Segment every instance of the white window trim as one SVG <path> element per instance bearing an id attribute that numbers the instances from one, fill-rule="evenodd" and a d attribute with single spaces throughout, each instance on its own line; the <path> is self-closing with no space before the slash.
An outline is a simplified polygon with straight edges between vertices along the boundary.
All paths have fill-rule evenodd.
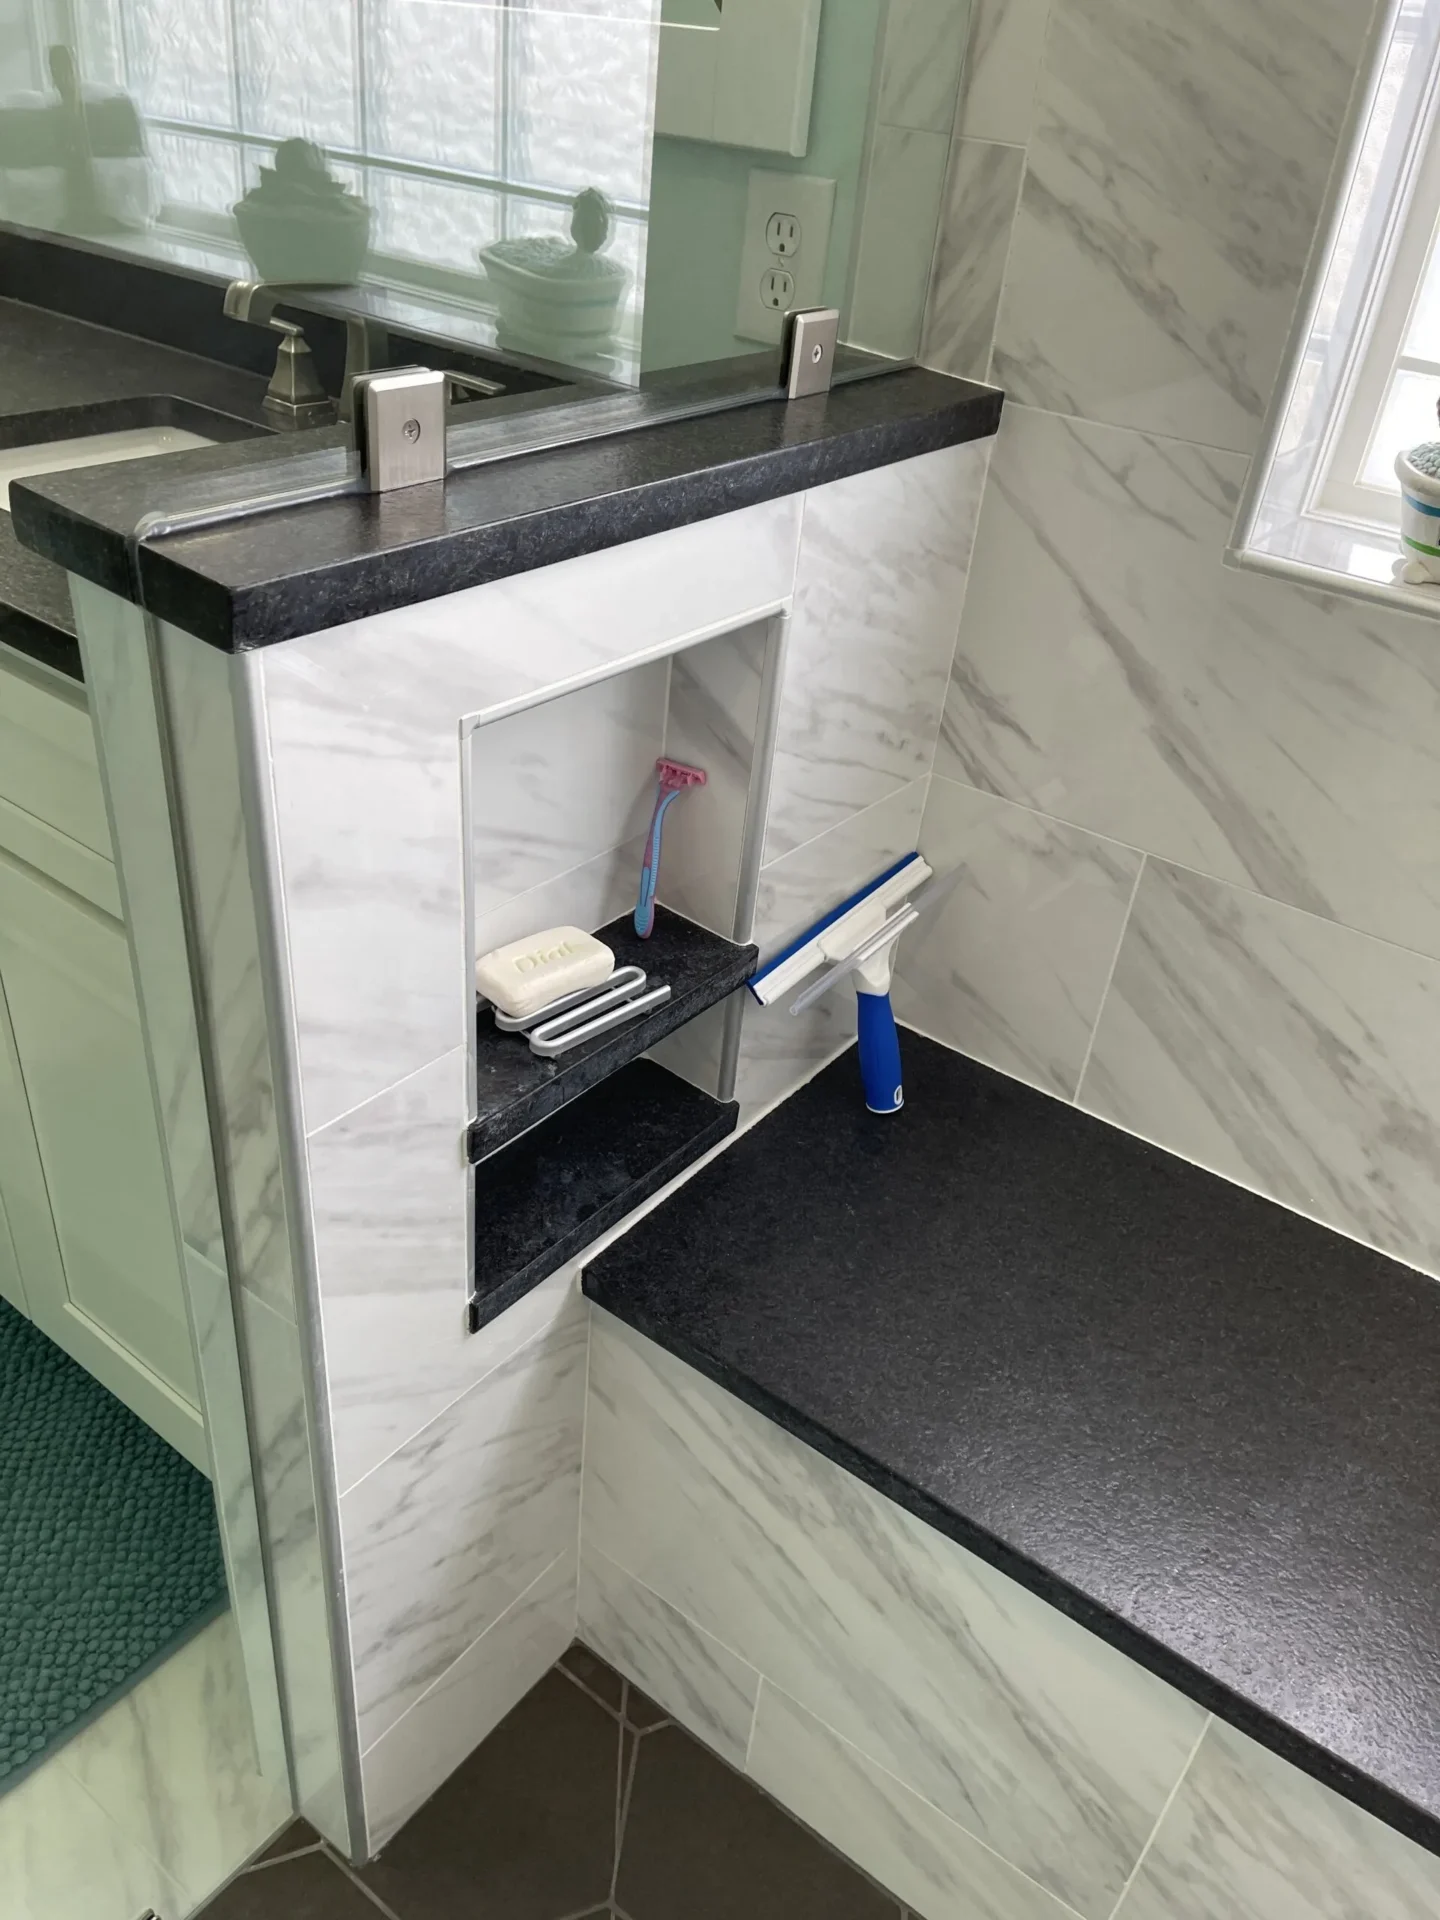
<path id="1" fill-rule="evenodd" d="M 1410 587 L 1396 581 L 1398 507 L 1376 489 L 1354 487 L 1400 352 L 1440 211 L 1440 0 L 1419 0 L 1416 43 L 1388 137 L 1377 146 L 1377 113 L 1387 57 L 1407 9 L 1414 13 L 1417 0 L 1388 0 L 1372 26 L 1290 340 L 1225 558 L 1230 565 L 1274 574 L 1326 590 L 1440 618 L 1440 587 Z M 1351 272 L 1336 278 L 1337 243 L 1346 232 L 1355 244 Z M 1361 166 L 1368 153 L 1373 185 L 1361 185 Z"/>

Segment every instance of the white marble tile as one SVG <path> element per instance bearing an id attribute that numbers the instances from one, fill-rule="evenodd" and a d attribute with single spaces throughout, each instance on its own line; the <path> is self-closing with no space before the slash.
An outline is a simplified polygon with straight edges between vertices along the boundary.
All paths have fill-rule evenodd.
<path id="1" fill-rule="evenodd" d="M 594 1316 L 584 1498 L 584 1536 L 945 1815 L 1090 1920 L 1106 1920 L 1204 1723 L 1201 1711 L 1059 1613 L 650 1344 L 598 1311 Z"/>
<path id="2" fill-rule="evenodd" d="M 129 1839 L 142 1847 L 198 1904 L 283 1826 L 290 1813 L 289 1794 L 259 1776 L 239 1635 L 228 1611 L 197 1635 L 61 1751 L 61 1762 Z"/>
<path id="3" fill-rule="evenodd" d="M 585 1305 L 577 1297 L 547 1331 L 501 1360 L 469 1391 L 347 1493 L 341 1503 L 341 1523 L 361 1745 L 369 1748 L 560 1553 L 576 1542 L 588 1329 Z"/>
<path id="4" fill-rule="evenodd" d="M 634 907 L 646 837 L 643 832 L 630 841 L 606 850 L 580 865 L 497 906 L 475 922 L 475 947 L 478 955 L 539 930 L 569 923 L 593 931 Z"/>
<path id="5" fill-rule="evenodd" d="M 520 707 L 543 692 L 562 692 L 669 649 L 685 637 L 753 620 L 792 592 L 800 502 L 791 497 L 299 639 L 249 658 L 247 670 L 260 679 L 273 768 L 276 840 L 283 882 L 306 1131 L 316 1130 L 451 1049 L 463 1035 L 470 989 L 461 925 L 460 719 Z"/>
<path id="6" fill-rule="evenodd" d="M 969 0 L 892 0 L 886 21 L 877 117 L 883 124 L 949 134 L 955 118 L 957 92 L 971 14 Z"/>
<path id="7" fill-rule="evenodd" d="M 471 795 L 477 920 L 524 893 L 644 834 L 653 802 L 656 760 L 663 746 L 671 664 L 663 659 L 474 730 L 471 739 Z"/>
<path id="8" fill-rule="evenodd" d="M 1068 1920 L 1071 1911 L 767 1681 L 762 1683 L 747 1772 L 778 1801 L 927 1920 Z"/>
<path id="9" fill-rule="evenodd" d="M 672 664 L 665 744 L 666 755 L 706 770 L 707 785 L 689 792 L 670 807 L 664 829 L 659 895 L 662 902 L 728 938 L 733 934 L 737 890 L 770 622 L 707 642 L 676 656 Z"/>
<path id="10" fill-rule="evenodd" d="M 951 149 L 921 351 L 924 364 L 946 373 L 977 380 L 988 381 L 996 322 L 1024 164 L 1024 151 L 1017 147 L 970 139 L 956 139 Z"/>
<path id="11" fill-rule="evenodd" d="M 1431 1271 L 1440 1271 L 1440 1154 L 1433 1122 L 1440 1096 L 1440 963 L 1152 859 L 1146 865 L 1080 1092 L 1083 1106 L 1186 1157 Z"/>
<path id="12" fill-rule="evenodd" d="M 1007 406 L 991 470 L 935 770 L 1104 835 L 1440 956 L 1440 661 L 1424 621 L 1225 568 L 1220 561 L 1245 469 L 1240 458 Z"/>
<path id="13" fill-rule="evenodd" d="M 637 1685 L 680 1724 L 738 1769 L 744 1767 L 761 1677 L 751 1666 L 588 1543 L 582 1547 L 577 1633 L 584 1643 Z"/>
<path id="14" fill-rule="evenodd" d="M 850 344 L 897 359 L 918 354 L 934 253 L 936 228 L 949 150 L 949 133 L 882 124 L 875 127 L 859 235 L 854 281 L 846 338 Z"/>
<path id="15" fill-rule="evenodd" d="M 342 1493 L 425 1426 L 478 1377 L 483 1355 L 467 1335 L 467 1176 L 463 1141 L 466 1122 L 466 1055 L 463 1046 L 320 1131 L 307 1142 L 312 1225 L 326 1349 L 326 1372 L 337 1486 Z"/>
<path id="16" fill-rule="evenodd" d="M 285 1690 L 296 1787 L 300 1809 L 342 1850 L 349 1845 L 341 1808 L 336 1818 L 335 1784 L 340 1772 L 339 1722 L 331 1652 L 325 1560 L 320 1535 L 306 1411 L 299 1335 L 296 1326 L 243 1287 L 238 1296 L 249 1386 L 253 1444 L 263 1499 L 264 1523 L 270 1563 L 276 1648 Z"/>
<path id="17" fill-rule="evenodd" d="M 206 1412 L 206 1436 L 212 1461 L 212 1484 L 223 1547 L 227 1588 L 242 1658 L 260 1768 L 275 1783 L 287 1782 L 288 1774 L 270 1618 L 260 1519 L 256 1499 L 249 1429 L 230 1288 L 226 1276 L 187 1245 L 185 1252 L 190 1306 Z"/>
<path id="18" fill-rule="evenodd" d="M 754 937 L 765 960 L 771 958 L 813 922 L 916 847 L 928 783 L 922 779 L 909 784 L 764 868 L 759 883 Z M 790 1014 L 788 1001 L 765 1009 L 746 996 L 737 1088 L 738 1096 L 748 1109 L 763 1107 L 795 1090 L 853 1040 L 857 1029 L 853 991 L 839 986 L 798 1018 Z"/>
<path id="19" fill-rule="evenodd" d="M 473 1642 L 388 1731 L 361 1756 L 370 1848 L 378 1851 L 558 1660 L 573 1638 L 576 1597 L 576 1564 L 573 1546 L 555 1560 L 477 1640 Z"/>
<path id="20" fill-rule="evenodd" d="M 177 628 L 161 625 L 159 643 L 170 725 L 175 792 L 183 818 L 189 888 L 202 981 L 203 1011 L 216 1075 L 211 1092 L 219 1124 L 220 1176 L 226 1185 L 233 1231 L 234 1278 L 291 1319 L 296 1313 L 275 1101 L 275 1049 L 261 976 L 259 931 L 242 802 L 234 706 L 235 662 Z"/>
<path id="21" fill-rule="evenodd" d="M 1181 0 L 1054 0 L 996 349 L 995 378 L 1016 401 L 1246 452 L 1252 449 L 1281 353 L 1368 22 L 1369 8 L 1346 0 L 1219 0 L 1202 11 Z"/>
<path id="22" fill-rule="evenodd" d="M 1024 146 L 1030 135 L 1051 0 L 974 0 L 967 57 L 961 85 L 956 131 L 963 136 Z"/>
<path id="23" fill-rule="evenodd" d="M 981 440 L 820 487 L 806 495 L 800 563 L 782 693 L 765 850 L 769 863 L 929 771 L 959 619 L 990 443 Z"/>
<path id="24" fill-rule="evenodd" d="M 1212 1720 L 1191 1767 L 1115 1920 L 1328 1920 L 1428 1920 L 1440 1910 L 1440 1860 L 1227 1725 Z"/>
<path id="25" fill-rule="evenodd" d="M 186 1913 L 191 1903 L 185 1893 L 142 1848 L 119 1829 L 57 1760 L 52 1760 L 0 1799 L 0 1879 L 6 1920 L 134 1920 L 150 1908 L 167 1917 Z"/>
<path id="26" fill-rule="evenodd" d="M 898 1017 L 951 1046 L 1062 1098 L 1073 1099 L 1141 866 L 1142 854 L 939 777 L 931 781 L 918 847 L 939 875 L 961 867 L 963 877 L 944 905 L 903 936 L 893 997 Z"/>

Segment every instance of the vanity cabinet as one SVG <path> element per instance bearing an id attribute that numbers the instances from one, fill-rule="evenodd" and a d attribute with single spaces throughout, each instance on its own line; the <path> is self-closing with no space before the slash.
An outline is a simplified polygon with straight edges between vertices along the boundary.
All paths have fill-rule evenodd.
<path id="1" fill-rule="evenodd" d="M 0 1292 L 202 1470 L 209 1471 L 192 1347 L 128 946 L 84 691 L 0 661 Z"/>

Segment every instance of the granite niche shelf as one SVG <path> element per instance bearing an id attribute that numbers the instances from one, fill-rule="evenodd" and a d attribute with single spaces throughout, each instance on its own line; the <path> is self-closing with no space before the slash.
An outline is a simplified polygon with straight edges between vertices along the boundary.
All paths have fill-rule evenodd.
<path id="1" fill-rule="evenodd" d="M 736 1128 L 739 1103 L 718 1101 L 650 1060 L 633 1059 L 488 1159 L 477 1169 L 475 1290 L 468 1312 L 471 1332 L 478 1330 L 599 1237 Z"/>
<path id="2" fill-rule="evenodd" d="M 672 999 L 635 1021 L 555 1059 L 543 1059 L 531 1053 L 523 1035 L 500 1032 L 487 1004 L 477 1008 L 477 1109 L 467 1135 L 471 1163 L 484 1161 L 651 1049 L 659 1041 L 745 984 L 758 962 L 758 948 L 728 941 L 663 907 L 657 907 L 651 939 L 639 939 L 628 914 L 598 930 L 597 937 L 614 951 L 617 967 L 642 965 L 655 983 L 670 982 Z"/>

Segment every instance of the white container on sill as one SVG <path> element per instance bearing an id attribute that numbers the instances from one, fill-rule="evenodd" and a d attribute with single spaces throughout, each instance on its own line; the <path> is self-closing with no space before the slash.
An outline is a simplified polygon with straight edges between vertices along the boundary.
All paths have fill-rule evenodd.
<path id="1" fill-rule="evenodd" d="M 1440 450 L 1439 441 L 1398 454 L 1395 464 L 1401 498 L 1400 540 L 1404 554 L 1404 564 L 1399 576 L 1406 584 L 1440 583 L 1440 475 L 1431 476 L 1413 462 L 1411 454 Z"/>

